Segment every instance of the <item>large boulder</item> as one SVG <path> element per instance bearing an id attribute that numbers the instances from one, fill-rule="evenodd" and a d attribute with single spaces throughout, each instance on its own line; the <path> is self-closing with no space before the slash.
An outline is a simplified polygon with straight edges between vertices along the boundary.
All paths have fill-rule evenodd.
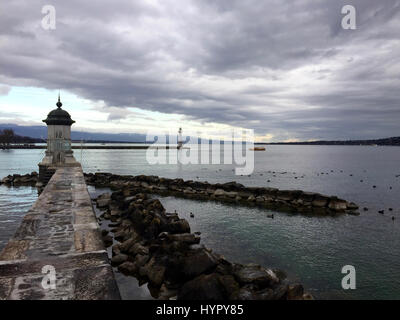
<path id="1" fill-rule="evenodd" d="M 232 275 L 221 275 L 219 278 L 220 282 L 222 285 L 225 291 L 226 296 L 230 299 L 233 299 L 234 295 L 238 292 L 240 287 L 238 283 Z"/>
<path id="2" fill-rule="evenodd" d="M 156 262 L 156 260 L 154 256 L 146 265 L 140 268 L 139 272 L 141 276 L 147 276 L 147 277 L 152 285 L 156 287 L 160 287 L 163 283 L 166 269 L 166 267 Z"/>
<path id="3" fill-rule="evenodd" d="M 312 202 L 312 206 L 314 207 L 321 208 L 326 207 L 329 201 L 329 198 L 326 197 L 321 195 L 316 194 L 313 201 Z"/>
<path id="4" fill-rule="evenodd" d="M 134 261 L 136 266 L 139 267 L 141 267 L 145 265 L 149 260 L 149 256 L 145 254 L 137 254 L 135 257 L 135 261 Z"/>
<path id="5" fill-rule="evenodd" d="M 276 195 L 279 190 L 280 189 L 268 187 L 262 189 L 264 190 L 260 192 L 271 196 L 276 197 Z"/>
<path id="6" fill-rule="evenodd" d="M 130 248 L 136 243 L 136 239 L 134 238 L 130 238 L 119 245 L 119 250 L 123 252 L 129 252 Z"/>
<path id="7" fill-rule="evenodd" d="M 279 200 L 285 201 L 289 201 L 294 200 L 297 194 L 297 192 L 295 191 L 283 190 L 281 190 L 277 192 L 276 197 Z"/>
<path id="8" fill-rule="evenodd" d="M 302 200 L 303 203 L 312 203 L 313 199 L 314 201 L 315 193 L 309 192 L 303 192 L 299 195 L 299 199 Z"/>
<path id="9" fill-rule="evenodd" d="M 236 198 L 238 196 L 238 192 L 230 191 L 231 192 L 227 192 L 224 194 L 228 197 L 232 198 Z"/>
<path id="10" fill-rule="evenodd" d="M 273 295 L 272 299 L 275 300 L 286 300 L 287 298 L 287 293 L 289 288 L 288 284 L 281 284 L 276 287 L 275 287 L 273 291 Z"/>
<path id="11" fill-rule="evenodd" d="M 343 200 L 338 199 L 334 197 L 330 200 L 328 207 L 328 208 L 333 210 L 336 211 L 341 212 L 346 210 L 347 208 L 347 202 Z"/>
<path id="12" fill-rule="evenodd" d="M 243 185 L 238 183 L 234 181 L 233 182 L 229 182 L 222 184 L 223 189 L 226 190 L 230 190 L 228 191 L 235 190 L 239 190 L 244 188 L 244 186 Z"/>
<path id="13" fill-rule="evenodd" d="M 112 247 L 112 254 L 113 256 L 117 255 L 121 253 L 120 247 L 120 243 L 116 243 L 118 244 L 114 244 Z"/>
<path id="14" fill-rule="evenodd" d="M 258 296 L 255 292 L 251 286 L 244 286 L 234 293 L 231 297 L 232 300 L 257 300 L 259 299 Z"/>
<path id="15" fill-rule="evenodd" d="M 265 200 L 266 199 L 262 196 L 257 196 L 255 199 L 256 202 L 259 203 L 263 203 Z"/>
<path id="16" fill-rule="evenodd" d="M 222 189 L 217 189 L 214 193 L 213 192 L 214 196 L 218 197 L 223 196 L 225 196 L 225 191 Z"/>
<path id="17" fill-rule="evenodd" d="M 179 219 L 179 220 L 169 223 L 165 226 L 163 227 L 164 231 L 166 231 L 170 233 L 190 233 L 190 226 L 187 220 L 183 219 Z"/>
<path id="18" fill-rule="evenodd" d="M 237 270 L 234 274 L 238 282 L 243 285 L 248 284 L 256 284 L 259 288 L 263 288 L 277 284 L 280 280 L 277 276 L 272 270 L 263 268 L 259 265 L 253 264 L 250 264 L 243 266 Z"/>
<path id="19" fill-rule="evenodd" d="M 11 184 L 13 181 L 13 176 L 9 175 L 9 176 L 3 178 L 1 181 L 2 184 Z"/>
<path id="20" fill-rule="evenodd" d="M 151 210 L 164 211 L 164 208 L 161 203 L 158 199 L 148 199 L 144 201 L 144 204 L 148 210 Z"/>
<path id="21" fill-rule="evenodd" d="M 168 237 L 169 240 L 172 241 L 182 242 L 189 245 L 194 244 L 198 244 L 200 241 L 200 237 L 190 233 L 183 233 L 179 234 L 169 234 Z"/>
<path id="22" fill-rule="evenodd" d="M 164 284 L 163 283 L 158 293 L 158 299 L 161 300 L 168 300 L 173 297 L 176 297 L 177 295 L 177 291 L 178 290 L 169 288 Z"/>
<path id="23" fill-rule="evenodd" d="M 96 201 L 97 207 L 102 208 L 108 207 L 110 205 L 111 199 L 111 195 L 110 193 L 106 193 L 99 196 Z"/>
<path id="24" fill-rule="evenodd" d="M 112 245 L 113 243 L 113 237 L 109 235 L 106 235 L 102 237 L 103 242 L 106 248 L 107 247 L 108 247 Z"/>
<path id="25" fill-rule="evenodd" d="M 127 239 L 128 237 L 127 232 L 126 234 L 125 230 L 122 229 L 117 231 L 114 234 L 114 239 L 118 241 L 123 241 Z"/>
<path id="26" fill-rule="evenodd" d="M 112 265 L 115 266 L 119 265 L 127 261 L 128 260 L 128 256 L 124 254 L 119 254 L 112 257 L 111 262 Z"/>
<path id="27" fill-rule="evenodd" d="M 303 286 L 300 284 L 292 284 L 294 285 L 289 285 L 287 292 L 287 299 L 290 300 L 303 300 L 304 290 Z"/>
<path id="28" fill-rule="evenodd" d="M 29 174 L 27 174 L 22 176 L 18 175 L 14 175 L 13 184 L 16 185 L 27 185 L 36 183 L 38 179 L 37 178 L 36 176 L 32 176 Z"/>
<path id="29" fill-rule="evenodd" d="M 183 193 L 187 195 L 195 194 L 197 192 L 195 191 L 190 187 L 188 187 L 184 189 Z"/>
<path id="30" fill-rule="evenodd" d="M 182 268 L 182 272 L 186 278 L 192 278 L 211 270 L 217 266 L 217 261 L 210 253 L 203 249 L 195 252 L 195 253 L 188 256 L 184 259 Z"/>
<path id="31" fill-rule="evenodd" d="M 138 269 L 138 268 L 136 264 L 129 261 L 126 261 L 118 266 L 118 270 L 124 274 L 127 275 L 133 275 L 137 273 Z"/>
<path id="32" fill-rule="evenodd" d="M 356 204 L 352 202 L 348 203 L 347 204 L 347 210 L 355 210 L 359 209 L 359 206 Z"/>
<path id="33" fill-rule="evenodd" d="M 242 198 L 247 199 L 254 194 L 251 193 L 246 191 L 240 191 L 239 193 L 238 191 L 238 196 L 240 196 Z"/>
<path id="34" fill-rule="evenodd" d="M 114 208 L 116 207 L 112 208 L 111 207 L 110 213 L 111 217 L 117 217 L 121 216 L 121 212 L 122 213 L 120 209 L 118 208 Z"/>
<path id="35" fill-rule="evenodd" d="M 190 281 L 186 282 L 181 288 L 178 293 L 178 300 L 223 300 L 227 298 L 225 294 L 225 289 L 220 280 L 220 276 L 215 273 L 207 275 L 203 274 Z"/>
<path id="36" fill-rule="evenodd" d="M 149 252 L 148 248 L 144 246 L 139 243 L 135 243 L 129 248 L 128 252 L 133 255 L 148 255 L 149 253 Z"/>
<path id="37" fill-rule="evenodd" d="M 266 288 L 257 292 L 257 296 L 256 299 L 259 300 L 273 300 L 275 295 L 274 294 L 274 290 L 273 290 L 270 288 Z"/>
<path id="38" fill-rule="evenodd" d="M 148 226 L 150 226 L 150 225 L 153 220 L 153 216 L 148 210 L 144 209 L 143 210 L 136 208 L 137 209 L 133 209 L 130 213 L 130 218 L 133 224 L 139 233 L 143 234 Z"/>

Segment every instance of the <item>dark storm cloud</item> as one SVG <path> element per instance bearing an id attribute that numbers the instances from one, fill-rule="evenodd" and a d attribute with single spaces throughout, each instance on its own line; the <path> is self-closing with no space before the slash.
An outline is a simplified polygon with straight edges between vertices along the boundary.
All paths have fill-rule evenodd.
<path id="1" fill-rule="evenodd" d="M 274 140 L 293 139 L 342 139 L 399 135 L 397 124 L 400 120 L 399 92 L 400 78 L 399 54 L 400 0 L 360 0 L 344 1 L 312 0 L 262 1 L 258 0 L 146 1 L 29 1 L 15 0 L 3 5 L 0 15 L 0 83 L 10 86 L 26 85 L 71 91 L 87 99 L 105 102 L 110 111 L 108 119 L 117 121 L 130 116 L 129 112 L 124 113 L 124 107 L 134 107 L 166 113 L 177 113 L 202 122 L 214 122 L 252 128 L 260 135 L 273 134 Z M 40 26 L 42 5 L 53 4 L 57 11 L 57 30 L 45 31 Z M 343 30 L 341 26 L 341 7 L 347 4 L 353 4 L 357 10 L 357 31 Z"/>

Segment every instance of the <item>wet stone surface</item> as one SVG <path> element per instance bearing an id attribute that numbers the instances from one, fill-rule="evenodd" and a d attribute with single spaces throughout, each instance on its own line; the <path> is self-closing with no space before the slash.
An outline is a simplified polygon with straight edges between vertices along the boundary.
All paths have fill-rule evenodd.
<path id="1" fill-rule="evenodd" d="M 81 167 L 65 167 L 57 170 L 37 201 L 28 212 L 14 236 L 0 254 L 0 299 L 33 299 L 121 299 L 108 258 L 101 239 L 101 235 L 91 203 Z M 43 288 L 42 281 L 46 274 L 41 272 L 44 266 L 53 266 L 56 273 L 56 289 Z"/>

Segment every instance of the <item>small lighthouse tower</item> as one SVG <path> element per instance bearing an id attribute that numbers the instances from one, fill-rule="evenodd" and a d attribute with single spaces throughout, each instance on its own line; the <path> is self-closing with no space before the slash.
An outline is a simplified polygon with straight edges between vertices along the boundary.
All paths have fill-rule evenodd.
<path id="1" fill-rule="evenodd" d="M 59 94 L 57 105 L 56 103 L 57 108 L 51 111 L 43 122 L 47 124 L 48 129 L 47 148 L 45 156 L 39 166 L 39 182 L 46 184 L 58 167 L 73 166 L 80 166 L 79 162 L 77 162 L 73 156 L 73 152 L 71 148 L 71 125 L 76 122 L 72 120 L 69 113 L 61 108 L 62 106 Z"/>
<path id="2" fill-rule="evenodd" d="M 182 149 L 183 144 L 182 133 L 182 128 L 179 128 L 178 135 L 178 145 L 177 149 L 180 150 L 178 149 Z"/>

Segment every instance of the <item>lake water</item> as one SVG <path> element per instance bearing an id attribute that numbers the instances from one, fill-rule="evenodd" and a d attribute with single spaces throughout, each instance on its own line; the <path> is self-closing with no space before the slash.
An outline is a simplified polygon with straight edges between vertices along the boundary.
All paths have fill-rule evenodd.
<path id="1" fill-rule="evenodd" d="M 300 281 L 316 298 L 358 299 L 400 299 L 400 147 L 346 146 L 267 146 L 266 152 L 255 152 L 255 170 L 251 176 L 236 176 L 233 171 L 234 165 L 148 165 L 144 150 L 74 150 L 75 158 L 82 163 L 85 172 L 111 172 L 117 174 L 144 175 L 156 175 L 164 177 L 213 182 L 237 181 L 248 186 L 268 186 L 283 189 L 298 189 L 337 196 L 357 203 L 360 207 L 361 216 L 313 217 L 276 212 L 274 220 L 267 218 L 269 211 L 262 209 L 230 206 L 212 202 L 196 201 L 168 197 L 161 199 L 164 205 L 170 212 L 175 210 L 190 222 L 193 231 L 201 231 L 203 243 L 217 252 L 223 254 L 230 260 L 243 263 L 252 262 L 285 270 L 291 280 Z M 37 196 L 36 190 L 30 187 L 12 188 L 0 186 L 0 250 L 12 235 L 24 215 Z M 45 150 L 10 150 L 0 152 L 0 177 L 15 173 L 22 174 L 37 170 L 37 164 L 43 156 Z M 341 286 L 341 268 L 346 265 L 353 265 L 357 273 L 357 289 L 344 291 Z M 190 212 L 195 213 L 195 218 L 190 218 Z M 379 214 L 378 210 L 385 210 L 385 214 Z M 362 207 L 368 207 L 369 211 L 363 211 Z"/>

